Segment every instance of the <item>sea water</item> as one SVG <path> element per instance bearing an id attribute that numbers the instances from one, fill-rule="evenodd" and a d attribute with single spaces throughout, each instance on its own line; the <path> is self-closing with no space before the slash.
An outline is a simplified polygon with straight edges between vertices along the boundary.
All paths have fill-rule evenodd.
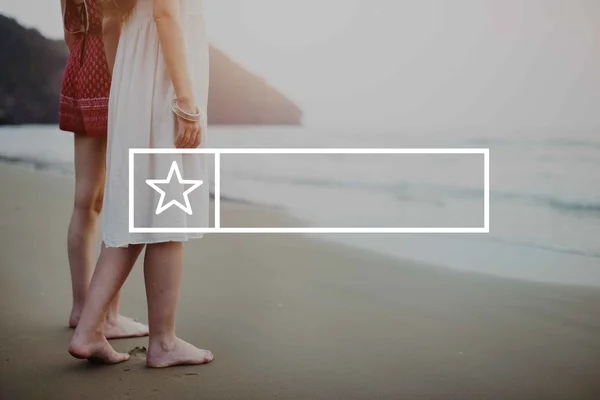
<path id="1" fill-rule="evenodd" d="M 490 234 L 322 234 L 323 239 L 336 241 L 404 259 L 408 258 L 440 266 L 535 281 L 600 286 L 600 135 L 593 131 L 522 130 L 517 132 L 471 130 L 455 131 L 431 131 L 361 128 L 346 129 L 330 127 L 299 128 L 295 127 L 211 127 L 208 147 L 244 148 L 490 148 Z M 483 227 L 483 157 L 479 155 L 393 155 L 375 156 L 353 155 L 222 155 L 222 196 L 281 208 L 317 227 Z M 0 160 L 63 173 L 72 173 L 73 152 L 71 135 L 60 131 L 54 126 L 23 126 L 0 128 Z"/>

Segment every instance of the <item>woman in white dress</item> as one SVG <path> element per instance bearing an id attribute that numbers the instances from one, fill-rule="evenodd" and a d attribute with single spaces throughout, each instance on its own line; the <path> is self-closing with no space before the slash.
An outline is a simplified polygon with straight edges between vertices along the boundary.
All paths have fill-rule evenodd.
<path id="1" fill-rule="evenodd" d="M 213 360 L 212 352 L 197 348 L 175 336 L 175 314 L 181 282 L 183 241 L 202 235 L 185 233 L 129 233 L 129 190 L 134 190 L 134 227 L 154 227 L 199 228 L 208 226 L 208 200 L 207 167 L 203 154 L 169 154 L 137 155 L 134 164 L 134 188 L 129 188 L 128 157 L 130 148 L 196 148 L 206 142 L 206 111 L 208 92 L 208 45 L 204 29 L 203 0 L 104 0 L 105 24 L 117 20 L 122 26 L 118 41 L 105 43 L 108 59 L 115 58 L 109 106 L 107 157 L 107 172 L 103 218 L 104 243 L 79 323 L 69 346 L 69 353 L 78 358 L 99 360 L 108 363 L 118 363 L 128 359 L 128 354 L 115 352 L 103 334 L 103 320 L 111 301 L 124 283 L 141 251 L 146 247 L 144 270 L 150 331 L 147 365 L 151 367 L 164 367 L 183 364 L 203 364 Z M 159 214 L 156 205 L 164 199 L 147 183 L 147 179 L 166 178 L 175 162 L 184 178 L 201 180 L 205 183 L 188 195 L 194 210 L 192 214 L 173 207 Z M 179 189 L 172 178 L 167 189 Z"/>

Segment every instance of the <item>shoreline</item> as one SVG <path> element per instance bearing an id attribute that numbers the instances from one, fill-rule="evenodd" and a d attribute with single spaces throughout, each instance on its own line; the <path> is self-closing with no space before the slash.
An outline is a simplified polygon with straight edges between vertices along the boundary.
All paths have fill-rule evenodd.
<path id="1" fill-rule="evenodd" d="M 564 259 L 559 266 L 544 264 L 540 261 L 522 266 L 528 269 L 526 273 L 505 263 L 504 267 L 495 266 L 491 268 L 483 269 L 477 266 L 487 262 L 485 255 L 477 252 L 468 250 L 463 253 L 462 259 L 429 259 L 420 255 L 399 254 L 391 252 L 387 248 L 379 249 L 344 240 L 328 237 L 324 235 L 305 235 L 334 245 L 346 247 L 352 250 L 365 251 L 377 257 L 387 257 L 397 262 L 405 262 L 416 263 L 438 269 L 442 269 L 460 273 L 470 273 L 499 279 L 548 285 L 563 285 L 586 288 L 600 288 L 600 268 L 596 268 L 593 261 L 596 257 L 592 255 L 576 254 L 557 252 L 547 248 L 520 246 L 520 251 L 529 253 L 531 257 L 539 257 L 543 260 L 552 257 Z M 280 219 L 265 219 L 274 222 L 263 227 L 275 227 L 282 226 L 282 221 L 286 222 L 287 226 L 302 227 L 309 227 L 313 226 L 309 220 L 295 215 L 289 210 L 282 206 L 261 204 L 244 199 L 225 195 L 221 195 L 222 202 L 246 205 L 265 212 L 277 212 Z M 36 173 L 46 174 L 61 179 L 71 179 L 74 172 L 53 162 L 44 162 L 33 158 L 29 160 L 21 157 L 13 157 L 0 155 L 0 167 L 4 166 L 20 168 Z M 515 245 L 509 243 L 481 240 L 472 237 L 471 243 L 456 243 L 463 247 L 490 246 L 499 247 L 504 246 L 509 247 Z M 574 262 L 571 258 L 567 261 L 567 257 L 581 258 L 580 262 L 568 270 L 561 266 Z M 262 222 L 251 221 L 237 226 L 242 227 L 262 226 Z M 210 198 L 214 201 L 214 193 L 210 192 Z M 432 244 L 432 249 L 437 246 Z M 512 250 L 508 247 L 506 251 Z"/>
<path id="2" fill-rule="evenodd" d="M 177 323 L 181 337 L 214 352 L 217 359 L 209 365 L 156 370 L 146 369 L 143 354 L 136 353 L 129 362 L 113 366 L 93 366 L 70 357 L 66 350 L 72 331 L 66 327 L 70 300 L 70 288 L 65 239 L 72 198 L 72 180 L 0 164 L 0 179 L 8 189 L 0 194 L 0 319 L 9 322 L 0 325 L 0 399 L 75 399 L 84 396 L 89 400 L 151 399 L 338 399 L 468 399 L 472 398 L 529 400 L 533 398 L 595 400 L 600 394 L 600 314 L 600 292 L 592 289 L 515 281 L 403 261 L 301 235 L 245 234 L 214 234 L 188 243 L 185 248 L 184 273 Z M 139 260 L 122 293 L 122 313 L 146 321 L 146 308 L 142 269 Z M 222 202 L 223 220 L 243 220 L 249 224 L 267 219 L 280 224 L 285 214 L 245 204 Z M 147 338 L 112 341 L 119 352 L 147 346 Z"/>

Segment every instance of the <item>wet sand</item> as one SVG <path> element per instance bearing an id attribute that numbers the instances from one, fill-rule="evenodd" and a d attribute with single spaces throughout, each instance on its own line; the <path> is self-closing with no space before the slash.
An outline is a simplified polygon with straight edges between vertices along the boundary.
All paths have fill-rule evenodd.
<path id="1" fill-rule="evenodd" d="M 210 365 L 154 370 L 145 367 L 143 350 L 135 350 L 131 361 L 114 366 L 95 366 L 68 356 L 67 347 L 72 331 L 66 327 L 70 302 L 70 286 L 65 245 L 72 195 L 72 178 L 0 164 L 0 399 L 262 399 L 539 399 L 600 399 L 600 289 L 528 283 L 453 271 L 385 257 L 299 235 L 238 235 L 214 234 L 188 244 L 178 322 L 179 336 L 215 353 L 216 360 Z M 141 267 L 137 265 L 125 286 L 122 309 L 125 314 L 146 321 L 146 309 Z M 257 221 L 279 222 L 283 214 L 246 204 L 223 202 L 223 221 L 245 221 L 248 226 Z M 147 338 L 112 341 L 117 350 L 129 351 L 147 346 Z"/>

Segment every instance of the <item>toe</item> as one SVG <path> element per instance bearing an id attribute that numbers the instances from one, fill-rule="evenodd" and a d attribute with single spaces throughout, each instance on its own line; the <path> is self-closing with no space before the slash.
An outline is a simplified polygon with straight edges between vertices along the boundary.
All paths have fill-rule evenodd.
<path id="1" fill-rule="evenodd" d="M 116 353 L 112 359 L 111 361 L 115 362 L 113 363 L 118 363 L 123 362 L 129 360 L 129 354 L 125 353 Z"/>

